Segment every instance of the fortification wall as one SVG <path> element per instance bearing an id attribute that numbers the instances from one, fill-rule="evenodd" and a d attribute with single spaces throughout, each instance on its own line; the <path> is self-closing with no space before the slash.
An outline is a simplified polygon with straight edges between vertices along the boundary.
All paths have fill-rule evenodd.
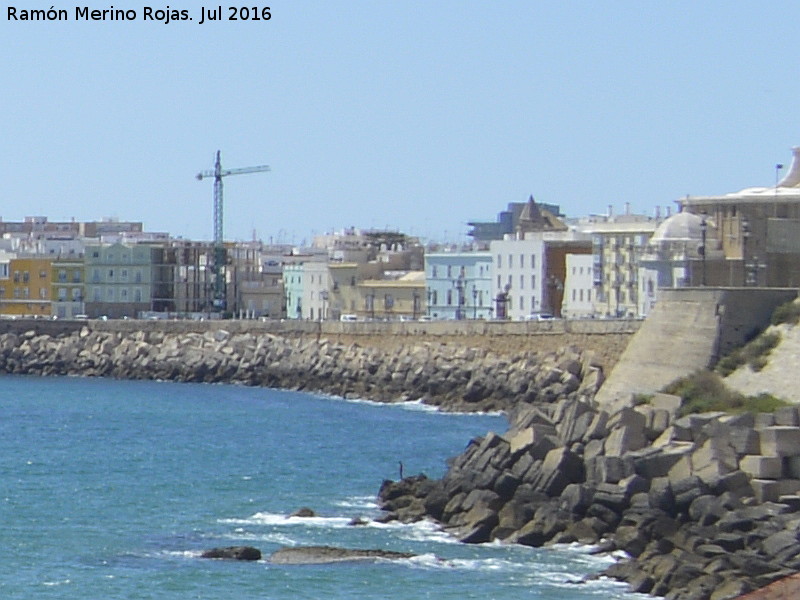
<path id="1" fill-rule="evenodd" d="M 752 288 L 690 288 L 663 290 L 654 310 L 623 352 L 597 396 L 597 401 L 603 405 L 626 404 L 633 394 L 652 394 L 662 389 L 672 381 L 713 365 L 721 358 L 753 337 L 768 326 L 771 315 L 776 307 L 797 297 L 797 289 Z"/>

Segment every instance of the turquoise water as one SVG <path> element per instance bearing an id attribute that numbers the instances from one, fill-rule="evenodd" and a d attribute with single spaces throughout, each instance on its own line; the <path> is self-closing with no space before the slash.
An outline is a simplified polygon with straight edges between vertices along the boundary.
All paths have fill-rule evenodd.
<path id="1" fill-rule="evenodd" d="M 506 428 L 501 416 L 435 414 L 416 405 L 378 405 L 258 388 L 72 378 L 1 377 L 0 386 L 0 542 L 5 551 L 0 567 L 0 598 L 138 599 L 303 598 L 487 599 L 538 598 L 634 598 L 619 584 L 605 580 L 577 586 L 568 581 L 603 568 L 608 559 L 590 557 L 577 547 L 544 550 L 494 545 L 467 546 L 454 542 L 428 524 L 347 526 L 352 517 L 374 518 L 380 514 L 373 500 L 383 478 L 397 478 L 401 460 L 407 474 L 443 475 L 446 459 L 460 452 L 472 437 Z M 359 548 L 381 548 L 415 553 L 420 556 L 405 561 L 314 566 L 273 566 L 266 562 L 244 563 L 202 560 L 198 553 L 210 547 L 243 544 L 256 546 L 266 554 L 283 546 L 322 544 Z M 311 519 L 286 518 L 303 505 L 320 515 Z"/>

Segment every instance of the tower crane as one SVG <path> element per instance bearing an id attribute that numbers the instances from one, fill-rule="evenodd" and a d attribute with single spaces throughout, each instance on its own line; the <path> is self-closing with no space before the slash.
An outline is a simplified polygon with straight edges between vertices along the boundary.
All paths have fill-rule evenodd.
<path id="1" fill-rule="evenodd" d="M 225 169 L 221 168 L 220 153 L 219 149 L 216 153 L 214 169 L 203 171 L 197 174 L 196 178 L 201 181 L 205 178 L 214 178 L 213 203 L 214 223 L 214 306 L 219 310 L 224 310 L 226 306 L 225 279 L 224 268 L 226 261 L 226 253 L 224 245 L 223 228 L 223 191 L 222 178 L 227 176 L 270 171 L 270 167 L 265 165 L 241 168 Z"/>

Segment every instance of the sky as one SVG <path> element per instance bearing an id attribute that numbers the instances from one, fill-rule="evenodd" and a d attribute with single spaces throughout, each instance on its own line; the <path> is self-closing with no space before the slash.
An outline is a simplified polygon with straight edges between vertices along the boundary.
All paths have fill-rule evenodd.
<path id="1" fill-rule="evenodd" d="M 144 7 L 164 8 L 168 5 L 122 1 L 106 4 L 16 2 L 3 5 L 0 17 L 0 174 L 3 185 L 0 216 L 8 222 L 39 214 L 54 220 L 94 220 L 107 217 L 144 222 L 146 229 L 199 240 L 213 239 L 213 184 L 194 175 L 213 166 L 215 152 L 221 150 L 223 169 L 269 164 L 272 171 L 224 178 L 224 239 L 295 243 L 347 227 L 393 229 L 435 241 L 465 241 L 468 221 L 492 221 L 510 203 L 534 199 L 558 205 L 569 216 L 605 213 L 609 206 L 650 214 L 686 195 L 721 194 L 775 183 L 776 164 L 790 165 L 792 147 L 800 144 L 800 57 L 796 48 L 800 6 L 797 1 L 687 0 L 588 1 L 358 0 L 268 0 L 270 20 L 230 21 L 228 5 L 222 5 L 224 20 L 200 24 L 202 4 L 171 0 L 169 9 L 186 11 L 193 21 L 144 21 Z M 135 21 L 87 21 L 74 18 L 76 7 L 135 10 Z M 50 8 L 67 10 L 67 21 L 14 21 L 8 9 Z"/>

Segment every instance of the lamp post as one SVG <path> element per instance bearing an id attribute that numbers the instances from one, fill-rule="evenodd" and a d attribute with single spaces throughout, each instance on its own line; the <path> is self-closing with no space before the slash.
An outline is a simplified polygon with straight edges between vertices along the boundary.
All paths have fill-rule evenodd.
<path id="1" fill-rule="evenodd" d="M 460 275 L 457 279 L 453 281 L 453 285 L 456 289 L 457 293 L 456 303 L 457 303 L 455 315 L 456 320 L 460 320 L 464 319 L 463 309 L 464 303 L 465 280 L 463 275 Z"/>
<path id="2" fill-rule="evenodd" d="M 700 225 L 701 233 L 701 245 L 699 249 L 702 261 L 702 285 L 704 288 L 707 284 L 706 261 L 706 253 L 707 220 L 705 213 L 703 213 Z"/>
<path id="3" fill-rule="evenodd" d="M 743 279 L 743 285 L 747 286 L 748 282 L 747 263 L 747 243 L 750 236 L 750 228 L 749 221 L 745 218 L 743 218 L 741 223 L 742 235 L 742 257 Z"/>
<path id="4" fill-rule="evenodd" d="M 320 321 L 327 319 L 327 306 L 326 306 L 329 296 L 328 290 L 322 290 L 320 293 L 320 297 L 322 301 L 322 311 L 320 314 Z"/>

